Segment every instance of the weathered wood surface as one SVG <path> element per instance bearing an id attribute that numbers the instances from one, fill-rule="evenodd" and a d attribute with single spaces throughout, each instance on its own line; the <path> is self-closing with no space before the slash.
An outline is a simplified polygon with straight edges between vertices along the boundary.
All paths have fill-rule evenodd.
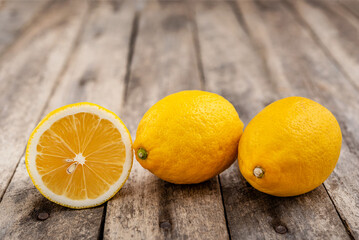
<path id="1" fill-rule="evenodd" d="M 176 185 L 164 182 L 140 166 L 136 160 L 129 179 L 122 190 L 108 203 L 104 235 L 105 239 L 227 239 L 228 237 L 219 186 L 217 179 L 215 178 L 201 184 L 193 185 Z M 139 23 L 130 77 L 125 106 L 121 113 L 134 139 L 137 126 L 142 116 L 155 102 L 169 94 L 186 89 L 199 89 L 201 85 L 196 59 L 192 31 L 192 25 L 187 7 L 184 3 L 176 2 L 166 2 L 158 3 L 151 1 L 142 12 Z"/>
<path id="2" fill-rule="evenodd" d="M 232 4 L 232 9 L 228 6 L 219 3 L 199 4 L 196 13 L 201 50 L 205 81 L 205 89 L 211 91 L 219 93 L 234 103 L 242 120 L 247 124 L 254 115 L 272 101 L 293 94 L 289 89 L 289 85 L 268 77 L 267 62 L 261 59 L 261 53 L 264 49 L 256 48 L 251 39 L 247 27 L 251 30 L 261 31 L 258 26 L 246 26 L 245 19 L 240 19 L 239 10 Z M 231 237 L 239 240 L 243 235 L 249 238 L 272 239 L 276 238 L 281 239 L 303 238 L 314 239 L 319 237 L 328 238 L 339 238 L 344 239 L 348 237 L 340 219 L 325 190 L 322 186 L 310 193 L 295 198 L 280 198 L 261 193 L 253 189 L 244 179 L 239 172 L 237 162 L 226 171 L 220 175 L 221 184 Z M 243 12 L 257 18 L 256 13 L 244 7 Z M 287 233 L 283 234 L 277 233 L 281 227 L 287 228 Z M 220 54 L 222 58 L 217 58 Z"/>
<path id="3" fill-rule="evenodd" d="M 125 76 L 129 42 L 133 17 L 135 12 L 135 8 L 132 2 L 128 1 L 120 5 L 114 2 L 93 3 L 90 7 L 90 12 L 86 18 L 86 23 L 82 30 L 66 69 L 60 78 L 60 82 L 56 88 L 43 114 L 45 114 L 63 105 L 83 101 L 95 102 L 113 111 L 118 114 L 122 106 L 125 86 Z M 27 174 L 23 158 L 15 173 L 13 180 L 8 188 L 0 205 L 0 239 L 26 239 L 30 236 L 35 239 L 52 239 L 55 235 L 57 239 L 95 239 L 102 235 L 102 224 L 104 210 L 104 206 L 83 210 L 71 210 L 48 201 L 36 190 Z M 44 221 L 39 221 L 38 217 L 39 213 L 46 213 L 50 216 Z"/>
<path id="4" fill-rule="evenodd" d="M 355 17 L 359 18 L 359 1 L 352 0 L 354 1 L 340 1 L 340 4 L 346 9 L 347 9 L 348 12 L 352 13 L 352 15 L 357 16 Z"/>
<path id="5" fill-rule="evenodd" d="M 293 4 L 298 13 L 298 16 L 305 27 L 307 27 L 312 32 L 314 36 L 322 45 L 328 56 L 346 76 L 347 79 L 351 81 L 353 85 L 359 89 L 359 50 L 357 46 L 359 39 L 359 21 L 345 10 L 341 5 L 334 3 L 326 4 L 322 1 L 293 1 Z"/>
<path id="6" fill-rule="evenodd" d="M 26 1 L 6 1 L 4 0 L 0 2 L 0 56 L 8 47 L 16 42 L 15 39 L 18 39 L 21 34 L 25 34 L 27 30 L 37 23 L 37 17 L 40 16 L 51 7 L 52 3 L 48 0 Z"/>
<path id="7" fill-rule="evenodd" d="M 68 239 L 307 239 L 336 239 L 359 238 L 359 173 L 358 128 L 359 104 L 358 71 L 359 9 L 358 1 L 261 0 L 253 1 L 129 1 L 59 1 L 55 0 L 25 1 L 0 0 L 0 130 L 0 239 Z M 44 198 L 33 186 L 26 172 L 23 156 L 27 138 L 37 122 L 48 112 L 62 105 L 82 101 L 94 102 L 112 110 L 124 120 L 134 140 L 137 126 L 143 114 L 157 101 L 167 95 L 185 89 L 202 89 L 219 93 L 231 101 L 246 124 L 266 105 L 280 98 L 293 95 L 308 97 L 322 104 L 332 111 L 340 122 L 343 134 L 342 153 L 335 171 L 323 185 L 308 194 L 290 198 L 277 198 L 256 191 L 241 176 L 236 163 L 218 177 L 199 185 L 181 186 L 164 182 L 145 170 L 135 161 L 130 177 L 122 190 L 106 204 L 92 209 L 72 210 L 54 204 Z M 38 218 L 39 213 L 48 213 L 49 217 L 42 222 Z"/>
<path id="8" fill-rule="evenodd" d="M 0 198 L 2 198 L 4 192 L 24 151 L 27 140 L 32 129 L 35 127 L 48 98 L 51 94 L 60 73 L 65 64 L 70 53 L 83 19 L 84 12 L 84 8 L 74 3 L 66 2 L 53 4 L 36 23 L 11 49 L 0 62 L 0 100 L 1 104 L 0 119 L 0 128 L 2 132 L 0 139 Z"/>

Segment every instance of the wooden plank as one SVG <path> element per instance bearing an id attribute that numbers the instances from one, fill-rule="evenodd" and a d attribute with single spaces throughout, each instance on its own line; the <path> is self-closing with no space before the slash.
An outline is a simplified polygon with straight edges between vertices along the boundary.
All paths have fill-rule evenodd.
<path id="1" fill-rule="evenodd" d="M 262 12 L 253 12 L 251 1 L 237 1 L 242 9 L 230 9 L 228 5 L 217 3 L 197 5 L 196 17 L 198 24 L 198 30 L 205 80 L 205 88 L 211 91 L 218 92 L 233 102 L 238 111 L 241 118 L 247 124 L 251 118 L 268 104 L 276 99 L 292 95 L 291 84 L 287 81 L 287 76 L 281 74 L 286 70 L 277 68 L 283 64 L 281 59 L 272 54 L 277 51 L 278 46 L 271 45 L 271 39 L 261 39 L 268 36 L 260 18 Z M 344 227 L 323 186 L 307 194 L 301 196 L 288 198 L 280 198 L 261 193 L 250 186 L 241 175 L 237 162 L 226 171 L 220 175 L 221 184 L 228 222 L 229 229 L 232 239 L 285 239 L 348 238 Z M 249 34 L 255 31 L 256 36 L 252 39 L 245 30 L 249 28 Z M 255 24 L 245 25 L 247 21 Z"/>
<path id="2" fill-rule="evenodd" d="M 359 21 L 345 10 L 338 4 L 319 1 L 312 1 L 308 2 L 304 1 L 292 1 L 296 11 L 295 11 L 300 20 L 312 33 L 318 40 L 328 54 L 338 66 L 346 75 L 349 80 L 359 89 L 359 50 L 356 45 L 359 41 Z"/>
<path id="3" fill-rule="evenodd" d="M 70 53 L 83 18 L 84 12 L 83 6 L 76 3 L 65 2 L 52 5 L 32 29 L 18 41 L 2 60 L 0 64 L 0 101 L 2 105 L 0 113 L 0 128 L 2 132 L 0 139 L 0 157 L 0 200 L 6 188 L 23 153 L 26 142 L 28 137 L 35 125 L 48 99 L 60 73 Z M 75 10 L 77 7 L 81 7 L 82 9 Z"/>
<path id="4" fill-rule="evenodd" d="M 104 239 L 227 239 L 228 237 L 218 181 L 214 178 L 204 183 L 195 185 L 175 185 L 162 181 L 140 166 L 136 159 L 129 179 L 118 195 L 108 203 L 104 235 Z M 144 10 L 139 21 L 139 26 L 131 72 L 126 103 L 122 114 L 134 139 L 137 126 L 141 118 L 148 108 L 160 99 L 169 94 L 186 89 L 200 89 L 200 79 L 196 61 L 190 18 L 184 2 L 160 2 L 150 1 Z"/>
<path id="5" fill-rule="evenodd" d="M 359 18 L 359 1 L 355 0 L 351 0 L 353 1 L 340 1 L 340 4 L 345 8 L 346 8 L 348 12 L 352 13 L 352 15 L 357 16 L 355 17 Z"/>
<path id="6" fill-rule="evenodd" d="M 129 42 L 134 14 L 133 1 L 126 1 L 119 5 L 112 3 L 107 2 L 95 3 L 91 11 L 79 41 L 66 70 L 63 75 L 48 105 L 45 110 L 44 114 L 66 104 L 82 101 L 96 102 L 118 114 L 122 106 L 125 83 L 125 75 Z M 102 224 L 104 209 L 103 205 L 96 208 L 81 210 L 72 210 L 53 203 L 44 198 L 34 187 L 26 171 L 23 158 L 18 167 L 11 183 L 0 205 L 0 239 L 50 239 L 56 235 L 56 239 L 96 239 L 102 236 Z M 39 221 L 38 216 L 41 212 L 49 214 L 49 218 L 44 221 Z M 84 6 L 69 6 L 65 8 L 70 11 L 69 7 L 82 10 Z M 74 25 L 76 22 L 70 21 L 69 24 Z"/>
<path id="7" fill-rule="evenodd" d="M 359 137 L 355 133 L 357 130 L 358 105 L 353 103 L 359 102 L 357 91 L 345 76 L 327 56 L 317 43 L 307 29 L 299 24 L 292 11 L 278 2 L 269 4 L 262 1 L 254 5 L 248 2 L 243 3 L 238 1 L 242 8 L 247 22 L 251 27 L 253 35 L 257 35 L 258 29 L 262 28 L 265 34 L 272 44 L 272 47 L 280 60 L 282 70 L 286 78 L 292 87 L 293 94 L 308 97 L 322 104 L 332 111 L 337 118 L 341 126 L 343 133 L 343 140 L 342 153 L 338 163 L 334 171 L 324 184 L 330 195 L 331 199 L 334 203 L 344 225 L 350 236 L 358 237 L 358 208 L 357 204 L 359 200 L 357 180 L 359 174 L 352 170 L 359 167 L 359 155 L 357 149 Z M 259 42 L 260 37 L 256 36 Z"/>
<path id="8" fill-rule="evenodd" d="M 35 22 L 36 17 L 43 11 L 44 11 L 51 6 L 49 0 L 27 1 L 9 1 L 5 2 L 5 0 L 0 2 L 0 56 L 6 50 L 8 46 L 12 44 L 17 37 L 24 33 L 25 29 L 29 28 L 31 24 Z"/>

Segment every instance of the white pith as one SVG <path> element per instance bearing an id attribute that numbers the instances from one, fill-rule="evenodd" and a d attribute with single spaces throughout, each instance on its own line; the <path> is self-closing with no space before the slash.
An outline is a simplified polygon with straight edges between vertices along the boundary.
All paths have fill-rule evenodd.
<path id="1" fill-rule="evenodd" d="M 54 114 L 41 125 L 33 135 L 28 147 L 27 164 L 28 170 L 34 183 L 45 196 L 55 202 L 68 206 L 76 208 L 91 207 L 99 204 L 110 198 L 123 184 L 126 180 L 129 174 L 132 164 L 132 149 L 130 137 L 124 126 L 119 119 L 118 119 L 111 113 L 95 105 L 80 104 L 80 105 L 67 108 Z M 50 128 L 53 123 L 60 119 L 69 115 L 80 113 L 81 112 L 92 113 L 98 115 L 101 119 L 106 119 L 113 123 L 120 133 L 126 150 L 126 157 L 121 176 L 116 183 L 111 186 L 107 192 L 95 199 L 75 200 L 70 199 L 63 195 L 57 195 L 47 188 L 43 182 L 40 175 L 37 170 L 36 165 L 37 146 L 41 136 L 46 130 Z M 73 159 L 67 159 L 66 162 L 73 162 L 77 164 L 84 164 L 86 160 L 80 153 Z M 71 169 L 69 170 L 73 171 L 76 169 Z"/>
<path id="2" fill-rule="evenodd" d="M 80 153 L 76 155 L 74 159 L 74 161 L 79 163 L 80 164 L 84 164 L 86 161 L 85 157 L 81 154 L 83 153 Z"/>

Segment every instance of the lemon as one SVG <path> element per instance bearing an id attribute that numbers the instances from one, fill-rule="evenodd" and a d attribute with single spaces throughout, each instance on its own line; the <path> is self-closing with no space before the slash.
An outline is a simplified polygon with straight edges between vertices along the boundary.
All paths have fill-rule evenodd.
<path id="1" fill-rule="evenodd" d="M 150 108 L 143 117 L 138 126 L 134 147 L 136 158 L 141 165 L 163 180 L 173 183 L 180 184 L 191 184 L 203 182 L 217 175 L 230 166 L 236 160 L 238 143 L 243 131 L 243 125 L 235 109 L 232 104 L 222 97 L 216 94 L 202 91 L 193 90 L 179 92 L 165 97 Z"/>
<path id="2" fill-rule="evenodd" d="M 275 102 L 265 108 L 251 120 L 244 132 L 239 144 L 238 157 L 240 170 L 245 179 L 256 189 L 265 193 L 277 196 L 293 196 L 305 193 L 314 189 L 324 182 L 334 169 L 339 157 L 342 139 L 341 131 L 338 122 L 331 112 L 321 105 L 309 99 L 301 97 L 288 97 Z"/>
<path id="3" fill-rule="evenodd" d="M 99 205 L 111 198 L 123 185 L 128 178 L 132 164 L 132 143 L 130 135 L 124 124 L 114 113 L 100 106 L 90 103 L 78 103 L 65 106 L 50 113 L 42 120 L 31 134 L 26 151 L 26 166 L 29 174 L 36 188 L 48 199 L 58 204 L 72 208 L 85 208 Z"/>

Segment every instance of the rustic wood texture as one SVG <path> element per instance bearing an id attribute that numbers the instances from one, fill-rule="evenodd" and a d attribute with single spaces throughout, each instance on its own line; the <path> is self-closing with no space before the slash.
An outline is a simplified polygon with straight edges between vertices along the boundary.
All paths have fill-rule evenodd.
<path id="1" fill-rule="evenodd" d="M 104 239 L 227 239 L 228 237 L 218 181 L 214 178 L 201 184 L 193 185 L 175 185 L 162 181 L 148 171 L 142 168 L 139 163 L 135 160 L 129 180 L 119 194 L 108 203 L 104 235 Z M 137 126 L 142 116 L 155 102 L 169 94 L 186 89 L 197 89 L 201 87 L 200 76 L 197 66 L 190 18 L 187 7 L 184 3 L 174 2 L 163 2 L 159 3 L 151 1 L 142 12 L 139 22 L 138 30 L 125 106 L 121 113 L 134 139 Z"/>
<path id="2" fill-rule="evenodd" d="M 126 67 L 129 41 L 133 17 L 135 12 L 135 8 L 132 2 L 128 1 L 121 5 L 105 2 L 92 4 L 89 15 L 86 19 L 86 24 L 69 61 L 68 65 L 45 110 L 44 114 L 66 104 L 84 101 L 95 102 L 113 111 L 118 114 L 122 105 L 124 91 Z M 0 205 L 0 212 L 1 216 L 0 223 L 0 239 L 18 239 L 31 237 L 35 239 L 47 239 L 55 237 L 58 239 L 95 239 L 101 236 L 104 206 L 83 210 L 71 210 L 53 203 L 44 198 L 34 187 L 27 173 L 23 158 L 16 171 L 13 179 Z M 50 216 L 44 221 L 39 220 L 39 214 L 46 213 Z M 96 49 L 94 52 L 89 49 Z M 111 98 L 106 97 L 111 94 Z"/>
<path id="3" fill-rule="evenodd" d="M 345 74 L 347 79 L 351 81 L 353 85 L 359 89 L 359 50 L 356 45 L 359 41 L 359 21 L 345 10 L 342 6 L 336 3 L 325 4 L 323 1 L 293 1 L 293 4 L 303 25 L 309 29 L 317 40 L 322 44 L 328 56 L 338 67 Z"/>
<path id="4" fill-rule="evenodd" d="M 18 39 L 19 35 L 24 34 L 32 25 L 36 24 L 37 17 L 46 11 L 51 7 L 52 3 L 50 0 L 26 1 L 6 1 L 4 0 L 0 2 L 0 55 L 11 45 L 15 42 L 15 39 Z"/>
<path id="5" fill-rule="evenodd" d="M 256 49 L 251 40 L 244 21 L 235 5 L 227 6 L 220 3 L 199 4 L 196 13 L 198 25 L 199 41 L 201 48 L 206 90 L 217 92 L 234 103 L 242 120 L 247 124 L 252 117 L 272 101 L 293 94 L 289 89 L 289 85 L 273 79 L 269 83 L 265 63 L 261 60 L 260 51 L 265 49 Z M 237 161 L 226 171 L 220 175 L 221 184 L 231 237 L 239 240 L 243 235 L 249 238 L 272 239 L 299 239 L 305 236 L 309 239 L 314 239 L 320 237 L 348 238 L 345 229 L 332 204 L 325 190 L 322 186 L 310 193 L 298 197 L 288 198 L 273 197 L 259 192 L 252 188 L 244 179 L 239 172 Z M 277 232 L 280 226 L 287 228 L 287 233 L 283 234 Z M 244 11 L 252 17 L 259 17 L 245 7 Z M 256 29 L 256 32 L 261 31 L 258 26 L 249 29 Z M 219 54 L 222 58 L 216 58 Z"/>
<path id="6" fill-rule="evenodd" d="M 57 78 L 65 64 L 70 53 L 83 19 L 84 12 L 84 8 L 68 1 L 52 5 L 38 21 L 12 48 L 1 61 L 0 70 L 0 100 L 1 104 L 0 121 L 0 128 L 2 132 L 0 139 L 0 198 L 2 198 L 3 194 L 24 151 L 27 140 L 31 131 L 36 125 L 41 113 L 52 90 L 56 84 Z"/>
<path id="7" fill-rule="evenodd" d="M 359 18 L 359 1 L 354 0 L 352 1 L 340 1 L 340 4 L 346 9 L 347 9 L 348 12 L 352 13 L 352 15 L 357 16 L 355 17 Z"/>
<path id="8" fill-rule="evenodd" d="M 359 113 L 359 51 L 357 47 L 359 40 L 359 2 L 352 0 L 325 1 L 321 0 L 190 1 L 122 0 L 87 1 L 55 0 L 20 1 L 0 0 L 0 239 L 249 239 L 359 239 L 359 151 L 358 119 Z M 240 174 L 237 162 L 219 176 L 198 185 L 175 185 L 162 181 L 140 166 L 135 159 L 130 177 L 120 192 L 108 202 L 96 208 L 81 210 L 71 210 L 48 201 L 36 190 L 26 172 L 24 154 L 27 138 L 40 119 L 50 111 L 69 103 L 88 101 L 102 105 L 118 114 L 129 129 L 134 141 L 137 126 L 144 113 L 157 101 L 169 94 L 186 89 L 201 89 L 218 93 L 233 103 L 245 125 L 268 104 L 283 97 L 298 95 L 311 98 L 327 107 L 337 117 L 344 135 L 340 159 L 334 171 L 324 184 L 311 192 L 297 197 L 283 198 L 269 196 L 252 188 Z"/>

